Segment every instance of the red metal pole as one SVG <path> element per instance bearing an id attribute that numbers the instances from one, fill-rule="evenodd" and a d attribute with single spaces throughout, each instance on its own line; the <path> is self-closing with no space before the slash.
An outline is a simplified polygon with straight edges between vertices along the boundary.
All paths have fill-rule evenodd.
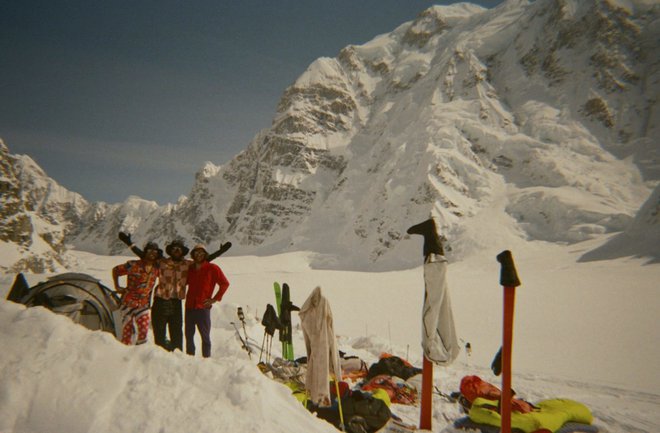
<path id="1" fill-rule="evenodd" d="M 502 370 L 501 419 L 501 433 L 511 433 L 511 420 L 512 378 L 512 362 L 513 324 L 515 301 L 515 287 L 510 287 L 504 286 L 503 328 Z"/>
<path id="2" fill-rule="evenodd" d="M 424 356 L 423 359 L 422 383 L 420 419 L 420 429 L 425 430 L 432 430 L 432 403 L 433 381 L 433 363 Z"/>
<path id="3" fill-rule="evenodd" d="M 515 299 L 515 288 L 521 284 L 518 277 L 511 252 L 507 250 L 498 255 L 497 259 L 501 264 L 500 283 L 504 289 L 503 312 L 503 333 L 502 356 L 501 360 L 502 364 L 502 392 L 500 405 L 501 425 L 501 433 L 511 433 L 511 405 L 512 393 L 511 389 L 512 373 L 511 363 L 512 357 L 513 330 Z"/>

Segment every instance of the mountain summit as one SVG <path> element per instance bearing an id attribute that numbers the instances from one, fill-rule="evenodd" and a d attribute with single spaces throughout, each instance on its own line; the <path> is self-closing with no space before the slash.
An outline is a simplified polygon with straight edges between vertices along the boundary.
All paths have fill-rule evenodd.
<path id="1" fill-rule="evenodd" d="M 130 230 L 136 239 L 167 241 L 175 236 L 212 244 L 231 239 L 237 253 L 264 254 L 305 249 L 319 253 L 315 266 L 374 270 L 399 269 L 421 263 L 421 248 L 416 242 L 404 241 L 406 228 L 433 215 L 453 257 L 485 250 L 507 248 L 521 240 L 574 243 L 602 233 L 625 231 L 660 178 L 657 147 L 652 138 L 659 135 L 656 102 L 660 80 L 658 50 L 660 5 L 640 0 L 623 2 L 605 1 L 538 0 L 532 3 L 510 0 L 491 10 L 465 3 L 428 8 L 415 19 L 363 45 L 345 47 L 336 58 L 319 58 L 284 92 L 270 128 L 260 132 L 244 151 L 222 167 L 208 163 L 198 172 L 191 194 L 176 204 L 162 207 L 139 200 L 118 205 L 94 204 L 78 216 L 84 222 L 66 238 L 79 248 L 100 252 L 119 252 L 116 231 Z"/>

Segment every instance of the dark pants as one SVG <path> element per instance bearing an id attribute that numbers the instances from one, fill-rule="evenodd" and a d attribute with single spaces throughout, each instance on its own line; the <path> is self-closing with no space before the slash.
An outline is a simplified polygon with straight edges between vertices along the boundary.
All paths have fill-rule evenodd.
<path id="1" fill-rule="evenodd" d="M 171 351 L 175 349 L 183 350 L 182 313 L 182 301 L 178 299 L 164 299 L 156 297 L 155 296 L 151 312 L 152 320 L 152 327 L 154 336 L 155 344 Z M 167 342 L 166 335 L 166 330 L 169 330 L 170 343 Z"/>
<path id="2" fill-rule="evenodd" d="M 186 309 L 185 320 L 186 354 L 193 355 L 195 354 L 194 336 L 195 334 L 195 326 L 199 330 L 202 342 L 202 353 L 203 357 L 207 358 L 211 356 L 211 342 L 210 338 L 211 320 L 211 309 Z"/>

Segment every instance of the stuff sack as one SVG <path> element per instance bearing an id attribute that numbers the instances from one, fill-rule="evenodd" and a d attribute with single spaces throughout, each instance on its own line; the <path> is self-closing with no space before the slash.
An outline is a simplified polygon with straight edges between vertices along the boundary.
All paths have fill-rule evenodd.
<path id="1" fill-rule="evenodd" d="M 501 393 L 500 389 L 490 383 L 483 380 L 477 376 L 473 375 L 463 377 L 460 384 L 460 393 L 472 404 L 476 398 L 484 398 L 490 400 L 495 400 L 499 401 L 501 397 Z M 534 409 L 534 406 L 524 400 L 511 398 L 512 410 L 513 412 L 528 413 Z"/>

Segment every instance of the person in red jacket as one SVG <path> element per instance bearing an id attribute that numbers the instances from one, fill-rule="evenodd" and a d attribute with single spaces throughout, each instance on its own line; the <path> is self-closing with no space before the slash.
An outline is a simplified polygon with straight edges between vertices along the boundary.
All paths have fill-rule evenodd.
<path id="1" fill-rule="evenodd" d="M 229 282 L 220 267 L 207 261 L 208 253 L 204 245 L 196 245 L 191 252 L 193 263 L 189 269 L 187 277 L 188 290 L 186 295 L 185 308 L 185 323 L 184 328 L 186 343 L 186 354 L 195 355 L 195 346 L 194 341 L 195 327 L 199 330 L 202 341 L 202 356 L 206 358 L 211 356 L 211 342 L 210 338 L 211 320 L 211 308 L 214 303 L 220 301 L 229 287 Z M 217 285 L 219 290 L 213 295 Z"/>

